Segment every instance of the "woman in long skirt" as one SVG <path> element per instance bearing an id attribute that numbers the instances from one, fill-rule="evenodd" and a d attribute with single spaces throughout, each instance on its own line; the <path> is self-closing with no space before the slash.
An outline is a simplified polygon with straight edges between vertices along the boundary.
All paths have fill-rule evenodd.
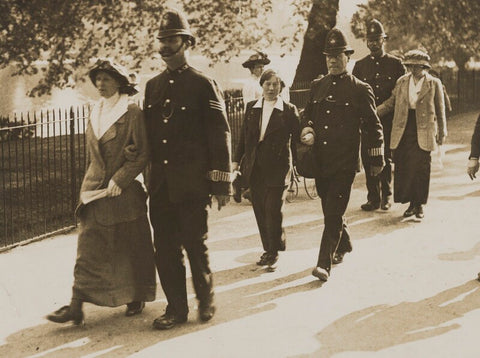
<path id="1" fill-rule="evenodd" d="M 393 151 L 393 160 L 395 164 L 394 187 L 394 202 L 410 203 L 403 216 L 408 217 L 415 215 L 419 219 L 424 218 L 424 206 L 427 202 L 429 191 L 431 164 L 431 153 L 437 145 L 442 145 L 447 134 L 443 88 L 441 81 L 429 74 L 426 70 L 431 67 L 429 63 L 430 58 L 425 52 L 418 50 L 413 50 L 406 53 L 404 63 L 410 72 L 399 78 L 390 98 L 377 107 L 377 112 L 380 117 L 394 109 L 390 147 Z"/>
<path id="2" fill-rule="evenodd" d="M 153 250 L 150 228 L 147 217 L 146 194 L 141 183 L 135 179 L 144 169 L 148 160 L 146 135 L 143 114 L 136 104 L 130 103 L 128 96 L 136 92 L 129 82 L 127 73 L 124 68 L 108 60 L 99 60 L 89 73 L 90 78 L 99 92 L 101 99 L 92 110 L 86 131 L 87 150 L 90 161 L 80 191 L 80 202 L 77 212 L 80 222 L 80 232 L 78 238 L 77 257 L 74 272 L 74 281 L 71 303 L 48 315 L 46 319 L 59 323 L 71 321 L 78 325 L 84 321 L 82 306 L 83 302 L 89 302 L 101 306 L 114 307 L 127 304 L 126 315 L 130 316 L 141 313 L 145 305 L 145 301 L 153 301 L 155 297 L 156 283 Z"/>

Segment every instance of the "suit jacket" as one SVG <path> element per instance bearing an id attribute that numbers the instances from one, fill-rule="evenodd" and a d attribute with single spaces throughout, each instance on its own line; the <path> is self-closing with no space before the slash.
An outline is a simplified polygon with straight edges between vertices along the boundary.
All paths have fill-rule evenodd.
<path id="1" fill-rule="evenodd" d="M 265 183 L 269 186 L 281 186 L 285 185 L 289 182 L 293 159 L 292 152 L 295 153 L 295 144 L 299 139 L 299 117 L 297 109 L 295 105 L 283 101 L 283 112 L 277 108 L 273 109 L 263 140 L 259 142 L 262 111 L 262 107 L 254 105 L 263 98 L 257 101 L 251 101 L 247 105 L 239 143 L 233 160 L 239 163 L 242 159 L 241 167 L 242 177 L 246 185 L 249 186 L 252 171 L 256 165 L 260 166 L 263 172 L 267 174 Z"/>
<path id="2" fill-rule="evenodd" d="M 121 222 L 127 222 L 135 219 L 146 213 L 146 195 L 141 184 L 135 179 L 145 167 L 148 161 L 147 141 L 143 113 L 137 105 L 130 104 L 126 113 L 121 116 L 103 135 L 99 140 L 95 135 L 89 120 L 86 131 L 86 139 L 89 162 L 81 187 L 80 192 L 88 191 L 106 188 L 111 178 L 122 190 L 121 196 L 99 199 L 88 204 L 93 210 L 98 221 L 103 224 L 110 225 Z M 84 205 L 80 202 L 76 213 L 80 213 Z"/>
<path id="3" fill-rule="evenodd" d="M 155 194 L 164 184 L 167 188 L 170 200 L 175 203 L 193 200 L 203 200 L 211 194 L 228 196 L 231 192 L 231 154 L 230 131 L 222 93 L 215 81 L 189 66 L 185 65 L 174 71 L 166 70 L 146 83 L 144 107 L 152 165 L 147 178 L 150 196 L 155 199 Z"/>
<path id="4" fill-rule="evenodd" d="M 444 97 L 442 85 L 441 81 L 427 73 L 420 91 L 416 105 L 416 115 L 417 135 L 419 147 L 426 151 L 434 151 L 436 144 L 436 135 L 443 138 L 447 135 Z M 397 149 L 403 134 L 407 123 L 409 106 L 409 82 L 412 75 L 409 73 L 399 78 L 390 98 L 380 105 L 377 109 L 379 117 L 394 110 L 394 116 L 392 126 L 390 149 Z"/>

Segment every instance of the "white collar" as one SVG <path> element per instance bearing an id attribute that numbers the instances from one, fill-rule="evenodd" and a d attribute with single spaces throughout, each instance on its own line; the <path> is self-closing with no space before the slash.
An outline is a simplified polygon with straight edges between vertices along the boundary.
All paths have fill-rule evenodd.
<path id="1" fill-rule="evenodd" d="M 95 104 L 90 117 L 90 121 L 95 135 L 99 140 L 107 130 L 120 118 L 127 112 L 129 101 L 127 93 L 120 95 L 115 95 L 109 98 L 102 98 Z"/>
<path id="2" fill-rule="evenodd" d="M 276 97 L 278 98 L 277 99 L 273 107 L 279 110 L 282 111 L 284 110 L 284 104 L 283 100 L 280 95 Z M 261 97 L 253 106 L 253 108 L 263 108 L 263 105 L 264 97 Z"/>

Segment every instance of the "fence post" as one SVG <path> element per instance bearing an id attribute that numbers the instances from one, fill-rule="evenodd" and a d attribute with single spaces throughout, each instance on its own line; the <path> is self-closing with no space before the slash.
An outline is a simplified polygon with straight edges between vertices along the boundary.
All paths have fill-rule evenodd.
<path id="1" fill-rule="evenodd" d="M 75 223 L 74 213 L 75 211 L 77 199 L 76 201 L 76 181 L 75 158 L 75 113 L 72 105 L 70 108 L 69 126 L 70 132 L 70 149 L 71 157 L 70 155 L 71 178 L 71 206 L 74 222 Z"/>

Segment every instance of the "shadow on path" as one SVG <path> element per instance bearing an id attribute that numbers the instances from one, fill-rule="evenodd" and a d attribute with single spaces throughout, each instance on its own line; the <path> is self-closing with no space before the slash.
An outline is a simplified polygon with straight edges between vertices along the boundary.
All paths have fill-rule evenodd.
<path id="1" fill-rule="evenodd" d="M 440 260 L 449 261 L 466 261 L 471 260 L 478 256 L 480 256 L 480 242 L 479 242 L 473 246 L 470 250 L 465 251 L 461 251 L 441 254 L 438 256 Z"/>
<path id="2" fill-rule="evenodd" d="M 320 349 L 313 353 L 295 357 L 317 357 L 328 358 L 343 352 L 376 352 L 391 347 L 407 343 L 430 338 L 443 334 L 461 327 L 458 323 L 452 321 L 470 312 L 480 308 L 480 283 L 476 281 L 470 281 L 462 285 L 449 289 L 429 298 L 415 302 L 403 302 L 394 306 L 380 305 L 367 308 L 347 315 L 335 321 L 317 334 L 316 338 L 322 343 Z"/>
<path id="3" fill-rule="evenodd" d="M 154 330 L 151 325 L 155 317 L 163 313 L 165 304 L 160 302 L 150 303 L 141 315 L 128 318 L 124 316 L 124 307 L 111 309 L 89 305 L 85 306 L 86 320 L 86 327 L 76 327 L 69 324 L 59 325 L 48 323 L 25 329 L 10 335 L 4 345 L 0 346 L 0 357 L 74 357 L 112 353 L 115 357 L 125 357 L 166 340 L 196 332 L 218 324 L 228 322 L 274 309 L 277 304 L 273 301 L 279 298 L 320 287 L 322 282 L 315 280 L 297 285 L 291 283 L 310 275 L 310 269 L 265 281 L 227 290 L 216 294 L 217 314 L 211 322 L 202 324 L 197 321 L 197 311 L 191 309 L 188 322 L 169 331 Z M 256 277 L 265 272 L 264 270 L 253 270 L 253 265 L 248 265 L 216 273 L 217 286 L 235 281 Z M 193 298 L 190 302 L 190 309 L 197 303 Z M 276 288 L 281 285 L 288 287 Z"/>

